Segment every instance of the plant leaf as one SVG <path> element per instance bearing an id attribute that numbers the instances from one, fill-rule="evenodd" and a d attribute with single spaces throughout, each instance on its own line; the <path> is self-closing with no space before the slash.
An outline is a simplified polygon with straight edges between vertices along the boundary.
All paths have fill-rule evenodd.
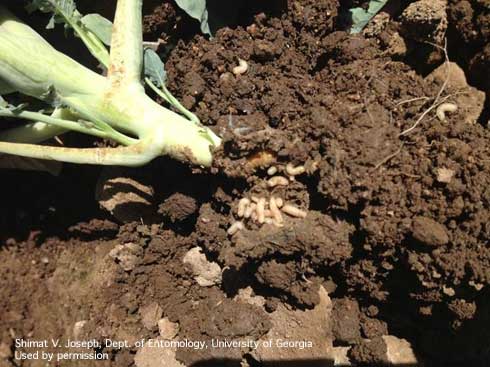
<path id="1" fill-rule="evenodd" d="M 33 0 L 26 6 L 26 10 L 30 13 L 34 11 L 39 10 L 46 13 L 54 13 L 48 24 L 46 28 L 50 29 L 54 28 L 55 24 L 60 23 L 65 23 L 68 25 L 73 26 L 73 24 L 79 21 L 81 17 L 76 8 L 74 0 Z"/>
<path id="2" fill-rule="evenodd" d="M 98 37 L 105 45 L 110 46 L 111 42 L 112 33 L 113 25 L 111 21 L 96 13 L 92 14 L 88 14 L 82 17 L 81 21 L 84 26 Z"/>
<path id="3" fill-rule="evenodd" d="M 368 23 L 386 4 L 389 0 L 371 0 L 368 5 L 368 9 L 366 10 L 360 7 L 350 9 L 350 13 L 352 22 L 352 27 L 351 25 L 350 33 L 354 34 L 356 33 L 360 33 Z"/>
<path id="4" fill-rule="evenodd" d="M 201 25 L 201 31 L 206 34 L 212 36 L 211 29 L 208 20 L 209 18 L 207 6 L 207 0 L 175 0 L 178 6 L 183 10 L 190 16 L 195 19 L 199 21 Z"/>
<path id="5" fill-rule="evenodd" d="M 26 10 L 30 13 L 39 10 L 46 13 L 51 12 L 58 12 L 67 14 L 73 14 L 76 9 L 74 0 L 33 0 L 26 6 Z"/>
<path id="6" fill-rule="evenodd" d="M 94 29 L 91 29 L 82 22 L 82 16 L 76 8 L 74 0 L 33 0 L 25 7 L 29 13 L 38 10 L 47 13 L 54 13 L 47 26 L 48 29 L 53 28 L 58 23 L 65 23 L 65 29 L 73 28 L 75 35 L 79 37 L 95 58 L 103 65 L 107 68 L 109 64 L 109 54 L 105 45 L 104 41 L 110 42 L 107 29 L 108 25 L 101 25 L 102 20 L 94 21 L 94 17 L 88 21 Z"/>
<path id="7" fill-rule="evenodd" d="M 149 78 L 157 87 L 165 86 L 167 79 L 167 75 L 164 66 L 164 64 L 156 52 L 150 48 L 144 48 L 144 72 L 145 76 Z"/>

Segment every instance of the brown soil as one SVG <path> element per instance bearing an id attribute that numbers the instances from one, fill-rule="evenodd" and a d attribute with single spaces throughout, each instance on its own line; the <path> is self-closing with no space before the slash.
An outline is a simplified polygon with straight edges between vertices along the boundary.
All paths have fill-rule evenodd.
<path id="1" fill-rule="evenodd" d="M 448 15 L 450 23 L 449 32 L 449 47 L 454 50 L 454 57 L 467 71 L 468 80 L 477 87 L 487 92 L 487 97 L 490 89 L 490 84 L 487 71 L 490 65 L 490 48 L 489 44 L 490 36 L 490 9 L 487 2 L 482 0 L 460 1 L 449 1 Z M 490 107 L 488 97 L 486 103 L 486 109 L 482 115 L 481 123 L 486 124 L 490 119 Z"/>
<path id="2" fill-rule="evenodd" d="M 423 78 L 398 57 L 391 57 L 380 39 L 350 35 L 338 29 L 338 14 L 344 11 L 336 0 L 274 2 L 275 9 L 254 9 L 255 13 L 244 15 L 237 27 L 221 29 L 211 41 L 183 26 L 189 21 L 171 2 L 149 1 L 145 10 L 146 39 L 180 40 L 166 62 L 170 90 L 225 140 L 211 172 L 188 168 L 167 158 L 127 174 L 140 177 L 154 189 L 154 225 L 139 220 L 122 225 L 98 207 L 93 196 L 100 168 L 66 166 L 59 178 L 47 174 L 4 171 L 0 213 L 0 362 L 10 366 L 42 366 L 31 361 L 16 365 L 8 354 L 14 351 L 14 338 L 107 338 L 133 340 L 158 336 L 158 327 L 144 327 L 145 311 L 158 304 L 158 313 L 179 324 L 179 339 L 205 340 L 232 337 L 260 338 L 271 330 L 271 313 L 284 305 L 295 310 L 311 309 L 320 302 L 317 289 L 323 285 L 333 299 L 332 330 L 336 345 L 350 345 L 349 357 L 358 364 L 383 364 L 387 346 L 381 337 L 389 333 L 409 339 L 422 359 L 433 365 L 488 365 L 490 253 L 487 243 L 490 237 L 490 135 L 483 125 L 466 123 L 462 108 L 441 121 L 431 112 L 410 135 L 400 136 L 431 104 L 441 88 L 439 80 Z M 470 81 L 485 91 L 489 58 L 483 45 L 488 43 L 488 5 L 475 1 L 449 1 L 450 56 L 460 37 L 468 46 L 463 57 Z M 236 209 L 240 198 L 277 196 L 308 212 L 306 219 L 287 217 L 283 226 L 247 224 L 245 229 L 230 237 L 226 231 L 237 218 Z M 199 245 L 208 259 L 223 268 L 222 283 L 205 288 L 197 284 L 191 268 L 183 263 L 184 254 Z M 187 366 L 197 366 L 204 361 L 227 361 L 228 365 L 239 365 L 242 358 L 257 365 L 246 349 L 203 351 L 179 349 L 175 357 Z M 272 165 L 281 168 L 289 163 L 305 165 L 306 173 L 285 186 L 267 187 L 267 168 Z M 136 348 L 110 349 L 111 361 L 71 365 L 132 366 Z M 248 287 L 265 299 L 265 306 L 241 302 L 235 296 Z M 238 76 L 231 72 L 241 58 L 248 63 L 247 73 Z M 113 0 L 86 7 L 110 13 Z M 453 171 L 448 181 L 439 178 L 440 168 Z M 449 85 L 442 96 L 458 92 Z M 387 33 L 399 28 L 395 18 Z"/>

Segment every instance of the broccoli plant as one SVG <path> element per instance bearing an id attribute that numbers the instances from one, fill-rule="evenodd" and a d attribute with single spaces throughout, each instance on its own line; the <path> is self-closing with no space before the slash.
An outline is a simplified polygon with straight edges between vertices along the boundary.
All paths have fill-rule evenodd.
<path id="1" fill-rule="evenodd" d="M 142 28 L 142 0 L 118 0 L 113 27 L 110 22 L 94 14 L 83 17 L 77 10 L 73 0 L 33 0 L 28 9 L 53 13 L 48 27 L 53 27 L 57 23 L 63 23 L 79 37 L 94 57 L 107 68 L 107 76 L 100 75 L 55 49 L 33 29 L 19 20 L 4 7 L 0 6 L 0 96 L 15 92 L 26 96 L 33 97 L 48 105 L 42 111 L 30 111 L 27 104 L 13 105 L 0 97 L 0 116 L 28 121 L 28 123 L 0 132 L 0 152 L 26 157 L 84 164 L 135 166 L 143 165 L 162 155 L 169 155 L 180 160 L 204 166 L 211 166 L 213 153 L 222 141 L 208 128 L 202 125 L 194 114 L 184 108 L 166 88 L 163 64 L 154 52 L 143 49 Z M 73 131 L 115 141 L 119 146 L 112 148 L 74 148 L 43 145 L 38 144 L 67 131 Z M 144 81 L 179 113 L 175 112 L 156 103 L 145 92 Z M 147 70 L 146 77 L 143 71 L 145 65 Z M 110 44 L 109 52 L 105 44 Z"/>

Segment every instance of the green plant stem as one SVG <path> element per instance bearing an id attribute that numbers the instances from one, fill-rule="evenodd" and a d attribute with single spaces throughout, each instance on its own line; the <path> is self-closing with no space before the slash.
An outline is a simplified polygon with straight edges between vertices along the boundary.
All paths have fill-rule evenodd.
<path id="1" fill-rule="evenodd" d="M 111 139 L 123 145 L 130 145 L 136 143 L 137 140 L 128 137 L 114 130 L 114 132 L 103 131 L 89 126 L 84 126 L 84 123 L 91 124 L 91 123 L 82 121 L 81 123 L 52 117 L 41 113 L 26 111 L 14 112 L 4 108 L 0 108 L 0 117 L 7 117 L 24 119 L 32 121 L 38 121 L 59 127 L 63 129 L 71 130 L 106 139 Z"/>
<path id="2" fill-rule="evenodd" d="M 152 152 L 146 153 L 144 147 L 145 143 L 139 143 L 128 147 L 106 148 L 71 148 L 47 146 L 31 144 L 0 142 L 0 152 L 10 154 L 31 158 L 42 159 L 81 164 L 112 165 L 129 166 L 140 166 L 146 164 L 157 156 Z"/>
<path id="3" fill-rule="evenodd" d="M 80 38 L 85 45 L 93 56 L 104 66 L 108 68 L 110 58 L 107 49 L 103 43 L 93 33 L 88 30 L 83 29 L 78 23 L 73 21 L 72 19 L 61 12 L 61 14 L 69 26 L 72 27 L 75 32 Z"/>
<path id="4" fill-rule="evenodd" d="M 36 121 L 37 122 L 27 124 L 6 130 L 0 131 L 0 141 L 11 142 L 36 144 L 52 138 L 55 136 L 63 134 L 69 130 L 42 122 Z M 51 115 L 51 117 L 74 121 L 80 118 L 79 116 L 75 116 L 69 109 L 63 108 L 56 108 Z"/>
<path id="5" fill-rule="evenodd" d="M 119 88 L 123 85 L 130 85 L 139 86 L 143 88 L 141 84 L 141 75 L 143 64 L 143 55 L 142 4 L 143 0 L 118 0 L 115 14 L 110 53 L 110 64 L 108 72 L 109 79 L 114 88 Z"/>
<path id="6" fill-rule="evenodd" d="M 109 53 L 107 49 L 97 36 L 95 36 L 92 32 L 88 31 L 85 32 L 81 30 L 79 25 L 77 25 L 73 28 L 78 35 L 91 53 L 105 68 L 109 68 L 110 58 Z"/>
<path id="7" fill-rule="evenodd" d="M 196 124 L 200 124 L 200 121 L 197 116 L 185 108 L 170 92 L 165 85 L 162 85 L 161 89 L 154 85 L 152 81 L 146 76 L 145 81 L 150 88 L 161 97 L 168 103 L 174 107 L 185 116 L 192 122 Z"/>

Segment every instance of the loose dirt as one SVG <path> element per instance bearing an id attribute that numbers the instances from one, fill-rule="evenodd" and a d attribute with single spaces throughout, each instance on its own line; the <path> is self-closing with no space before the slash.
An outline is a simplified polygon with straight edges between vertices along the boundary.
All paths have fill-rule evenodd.
<path id="1" fill-rule="evenodd" d="M 333 352 L 349 346 L 348 357 L 356 363 L 371 365 L 392 362 L 394 345 L 406 351 L 409 361 L 413 353 L 408 341 L 420 360 L 436 365 L 445 363 L 487 365 L 489 360 L 488 341 L 490 265 L 490 224 L 490 134 L 482 122 L 486 111 L 476 90 L 449 82 L 440 96 L 455 104 L 466 102 L 441 122 L 432 110 L 409 134 L 399 135 L 417 122 L 441 90 L 445 80 L 427 75 L 445 60 L 441 55 L 432 63 L 424 59 L 425 74 L 418 74 L 413 52 L 391 53 L 389 45 L 394 34 L 403 34 L 401 16 L 406 4 L 388 17 L 384 31 L 365 36 L 341 32 L 340 16 L 347 9 L 336 0 L 273 1 L 265 8 L 255 4 L 233 28 L 220 29 L 211 41 L 185 26 L 193 23 L 170 2 L 152 1 L 145 5 L 145 38 L 150 41 L 177 42 L 166 62 L 170 90 L 225 140 L 211 171 L 189 168 L 165 158 L 137 170 L 125 170 L 121 175 L 151 188 L 151 194 L 139 189 L 152 212 L 151 219 L 141 218 L 138 207 L 126 207 L 120 222 L 99 207 L 93 195 L 101 168 L 65 166 L 59 178 L 40 173 L 4 171 L 0 213 L 0 354 L 7 366 L 13 366 L 14 338 L 80 338 L 137 340 L 159 337 L 158 323 L 148 322 L 149 312 L 178 325 L 177 339 L 207 340 L 233 338 L 260 339 L 283 331 L 277 320 L 302 320 L 320 307 L 331 314 L 322 336 Z M 489 89 L 485 69 L 488 8 L 476 1 L 448 1 L 449 56 L 462 65 L 470 83 L 484 91 Z M 249 222 L 232 237 L 226 231 L 238 219 L 237 206 L 241 197 L 279 197 L 308 213 L 305 219 L 286 216 L 283 227 Z M 188 366 L 258 364 L 277 358 L 262 351 L 254 353 L 248 348 L 203 350 L 180 348 L 166 356 Z M 198 284 L 192 267 L 182 261 L 187 252 L 198 245 L 208 260 L 222 268 L 221 283 L 204 287 Z M 306 172 L 285 186 L 269 187 L 267 169 L 275 165 L 283 176 L 286 164 L 304 165 Z M 109 349 L 110 361 L 78 364 L 85 366 L 132 366 L 137 348 Z M 87 9 L 110 13 L 115 2 L 86 4 Z M 247 71 L 239 76 L 232 73 L 240 59 L 247 61 Z M 326 289 L 332 305 L 321 296 Z M 453 172 L 441 180 L 441 170 Z M 42 366 L 32 361 L 21 366 Z M 460 93 L 477 97 L 460 99 Z M 291 361 L 296 357 L 286 353 L 284 358 Z M 463 52 L 453 52 L 464 42 Z M 312 332 L 305 326 L 305 339 Z"/>

